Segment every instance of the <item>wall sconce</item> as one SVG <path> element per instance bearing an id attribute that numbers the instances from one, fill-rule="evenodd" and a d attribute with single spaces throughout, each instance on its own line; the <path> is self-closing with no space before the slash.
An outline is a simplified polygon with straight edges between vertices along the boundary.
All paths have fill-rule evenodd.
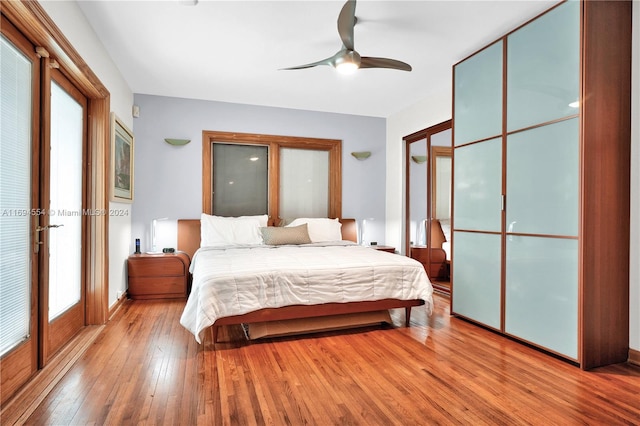
<path id="1" fill-rule="evenodd" d="M 166 138 L 164 139 L 169 145 L 179 146 L 188 144 L 191 140 L 187 139 L 180 139 Z"/>
<path id="2" fill-rule="evenodd" d="M 361 152 L 351 152 L 351 155 L 357 159 L 358 160 L 365 160 L 371 156 L 371 152 L 369 151 L 363 151 Z"/>
<path id="3" fill-rule="evenodd" d="M 411 156 L 411 158 L 414 162 L 418 164 L 422 164 L 426 162 L 428 157 L 425 155 L 413 155 L 415 156 Z"/>

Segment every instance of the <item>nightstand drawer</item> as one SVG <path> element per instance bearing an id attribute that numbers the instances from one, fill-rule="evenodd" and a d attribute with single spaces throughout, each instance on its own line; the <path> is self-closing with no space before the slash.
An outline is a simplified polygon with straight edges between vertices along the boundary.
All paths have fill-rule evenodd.
<path id="1" fill-rule="evenodd" d="M 138 299 L 183 298 L 187 296 L 188 289 L 189 267 L 189 258 L 187 254 L 181 252 L 173 254 L 133 254 L 128 257 L 128 293 L 130 298 Z"/>
<path id="2" fill-rule="evenodd" d="M 137 259 L 130 259 L 128 266 L 128 273 L 130 277 L 159 276 L 184 276 L 186 273 L 186 266 L 180 258 L 167 256 L 159 256 L 157 257 L 148 257 Z"/>
<path id="3" fill-rule="evenodd" d="M 182 297 L 186 297 L 186 287 L 185 276 L 180 277 L 146 277 L 130 278 L 129 289 L 129 294 L 132 299 L 148 299 L 159 298 Z"/>
<path id="4" fill-rule="evenodd" d="M 412 246 L 410 249 L 410 257 L 424 264 L 428 263 L 428 248 L 426 247 L 418 247 Z"/>

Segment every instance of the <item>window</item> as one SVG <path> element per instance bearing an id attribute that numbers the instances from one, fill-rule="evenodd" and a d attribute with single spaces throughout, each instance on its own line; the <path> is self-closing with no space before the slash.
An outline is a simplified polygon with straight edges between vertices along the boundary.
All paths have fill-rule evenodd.
<path id="1" fill-rule="evenodd" d="M 282 219 L 289 219 L 297 217 L 341 217 L 341 141 L 335 140 L 252 134 L 246 134 L 205 131 L 203 135 L 203 213 L 225 216 L 268 214 L 272 223 L 277 223 Z"/>

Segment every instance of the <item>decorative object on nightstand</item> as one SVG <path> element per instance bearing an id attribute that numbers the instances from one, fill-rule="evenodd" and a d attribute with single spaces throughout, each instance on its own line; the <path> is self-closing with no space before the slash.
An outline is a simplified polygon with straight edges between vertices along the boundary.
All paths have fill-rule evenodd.
<path id="1" fill-rule="evenodd" d="M 190 260 L 188 254 L 181 252 L 162 254 L 131 254 L 127 260 L 128 272 L 128 294 L 131 299 L 157 299 L 186 298 L 188 286 L 188 271 Z"/>
<path id="2" fill-rule="evenodd" d="M 358 237 L 358 243 L 362 245 L 375 245 L 376 243 L 371 241 L 372 234 L 371 229 L 373 228 L 372 225 L 375 220 L 374 218 L 367 218 L 361 220 L 359 228 Z"/>
<path id="3" fill-rule="evenodd" d="M 161 221 L 168 220 L 167 216 L 162 218 L 156 218 L 151 221 L 150 231 L 151 235 L 152 247 L 150 254 L 159 253 L 160 253 L 157 249 L 157 222 Z"/>

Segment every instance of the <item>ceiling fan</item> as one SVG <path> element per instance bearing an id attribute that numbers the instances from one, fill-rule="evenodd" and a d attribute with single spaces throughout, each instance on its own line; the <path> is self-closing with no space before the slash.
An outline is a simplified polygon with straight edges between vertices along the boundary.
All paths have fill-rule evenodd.
<path id="1" fill-rule="evenodd" d="M 354 72 L 360 68 L 386 68 L 407 71 L 411 71 L 412 67 L 407 63 L 397 60 L 385 58 L 371 57 L 361 56 L 354 48 L 354 28 L 357 22 L 355 14 L 356 0 L 348 0 L 342 8 L 338 18 L 337 24 L 338 32 L 342 41 L 342 49 L 330 57 L 316 62 L 287 68 L 283 68 L 283 70 L 295 70 L 309 68 L 321 65 L 328 65 L 336 68 L 339 72 L 346 73 Z"/>

